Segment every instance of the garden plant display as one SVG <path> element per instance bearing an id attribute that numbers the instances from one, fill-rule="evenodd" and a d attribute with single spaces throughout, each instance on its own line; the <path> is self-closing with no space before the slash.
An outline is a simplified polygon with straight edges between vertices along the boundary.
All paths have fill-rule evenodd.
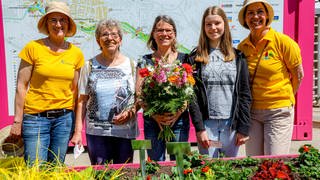
<path id="1" fill-rule="evenodd" d="M 193 89 L 193 85 L 196 83 L 192 75 L 194 69 L 188 64 L 184 63 L 180 63 L 180 59 L 170 64 L 167 63 L 167 58 L 163 58 L 161 59 L 152 59 L 154 62 L 154 66 L 147 65 L 143 65 L 144 67 L 140 69 L 139 74 L 144 79 L 142 84 L 141 91 L 141 95 L 139 98 L 145 104 L 144 113 L 145 115 L 150 117 L 155 114 L 161 114 L 168 113 L 175 114 L 179 109 L 183 111 L 186 107 L 187 102 L 188 102 L 192 99 L 194 94 Z M 163 140 L 170 141 L 174 136 L 174 135 L 169 125 L 163 125 L 165 126 L 159 124 L 161 131 L 158 137 Z"/>
<path id="2" fill-rule="evenodd" d="M 249 157 L 240 159 L 212 159 L 202 155 L 197 152 L 191 152 L 184 155 L 183 164 L 184 172 L 184 179 L 188 180 L 209 179 L 236 179 L 234 180 L 256 179 L 320 179 L 320 155 L 319 150 L 308 144 L 303 146 L 299 150 L 299 155 L 292 158 L 273 158 L 269 159 L 263 158 L 253 158 Z M 149 159 L 146 162 L 146 178 L 141 178 L 139 168 L 129 168 L 124 164 L 115 169 L 110 165 L 89 167 L 80 169 L 76 167 L 67 167 L 61 164 L 41 164 L 37 163 L 31 167 L 27 167 L 24 162 L 23 158 L 6 157 L 0 160 L 0 179 L 76 179 L 129 179 L 142 180 L 146 179 L 153 180 L 159 179 L 166 180 L 172 179 L 179 180 L 178 168 L 174 166 L 175 162 L 171 162 L 171 165 L 164 165 L 160 162 L 156 162 Z"/>

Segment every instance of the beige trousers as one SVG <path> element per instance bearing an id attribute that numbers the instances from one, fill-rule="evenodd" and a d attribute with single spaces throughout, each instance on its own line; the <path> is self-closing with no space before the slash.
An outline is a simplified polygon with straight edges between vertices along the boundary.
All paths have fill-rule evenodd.
<path id="1" fill-rule="evenodd" d="M 292 136 L 293 127 L 294 119 L 294 107 L 284 107 L 275 109 L 263 110 L 251 109 L 251 126 L 249 134 L 250 139 L 246 144 L 246 156 L 269 155 L 278 155 L 289 154 Z"/>

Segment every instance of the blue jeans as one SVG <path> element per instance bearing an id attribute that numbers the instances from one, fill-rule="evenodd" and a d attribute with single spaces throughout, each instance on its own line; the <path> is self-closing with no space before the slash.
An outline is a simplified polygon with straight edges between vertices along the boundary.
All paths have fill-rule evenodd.
<path id="1" fill-rule="evenodd" d="M 54 162 L 58 161 L 63 163 L 66 155 L 69 140 L 73 132 L 74 126 L 74 112 L 69 112 L 57 118 L 51 119 L 34 115 L 24 114 L 23 121 L 23 127 L 22 134 L 24 142 L 25 149 L 24 156 L 25 161 L 29 164 L 32 165 L 37 158 L 41 161 Z"/>
<path id="2" fill-rule="evenodd" d="M 122 138 L 109 136 L 102 136 L 92 135 L 86 134 L 88 151 L 90 159 L 92 165 L 102 165 L 108 162 L 108 164 L 111 160 L 115 164 L 126 163 L 131 163 L 133 160 L 133 155 L 134 153 L 131 144 L 131 139 Z"/>
<path id="3" fill-rule="evenodd" d="M 236 131 L 231 129 L 231 120 L 229 119 L 220 119 L 216 120 L 208 120 L 204 121 L 205 128 L 209 139 L 215 141 L 220 141 L 222 144 L 222 148 L 211 147 L 211 146 L 207 149 L 203 148 L 202 146 L 198 144 L 199 152 L 202 154 L 206 154 L 210 156 L 208 157 L 216 158 L 220 157 L 222 153 L 227 157 L 236 157 L 238 153 L 239 148 L 240 147 L 235 145 L 236 141 Z"/>
<path id="4" fill-rule="evenodd" d="M 152 160 L 159 161 L 165 161 L 166 146 L 165 141 L 161 140 L 158 139 L 158 135 L 160 131 L 160 129 L 156 121 L 148 117 L 144 116 L 144 131 L 145 139 L 150 139 L 151 141 L 152 149 L 147 150 L 148 155 Z M 171 128 L 174 134 L 175 134 L 175 138 L 172 139 L 171 142 L 187 142 L 189 137 L 189 130 L 190 126 L 189 121 L 189 116 L 187 112 L 186 112 L 182 114 L 182 115 L 175 123 Z M 170 155 L 170 160 L 175 160 L 175 156 L 174 155 Z"/>

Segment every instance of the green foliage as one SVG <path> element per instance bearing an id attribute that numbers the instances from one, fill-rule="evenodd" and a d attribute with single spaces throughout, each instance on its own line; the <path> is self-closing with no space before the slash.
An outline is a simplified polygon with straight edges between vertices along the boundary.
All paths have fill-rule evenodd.
<path id="1" fill-rule="evenodd" d="M 303 177 L 307 179 L 320 179 L 320 154 L 319 150 L 315 148 L 311 145 L 307 144 L 303 146 L 299 149 L 300 156 L 296 159 L 292 160 L 290 164 L 288 164 L 290 167 L 292 171 L 297 173 L 302 177 Z"/>

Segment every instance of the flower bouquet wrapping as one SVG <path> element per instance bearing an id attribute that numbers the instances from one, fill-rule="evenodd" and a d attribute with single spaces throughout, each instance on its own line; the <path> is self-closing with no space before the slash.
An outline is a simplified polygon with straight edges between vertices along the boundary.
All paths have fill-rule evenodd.
<path id="1" fill-rule="evenodd" d="M 152 115 L 169 113 L 174 114 L 180 110 L 184 110 L 186 108 L 186 104 L 192 99 L 194 94 L 193 87 L 195 81 L 192 75 L 193 69 L 191 65 L 184 63 L 183 64 L 178 60 L 170 64 L 167 63 L 166 59 L 153 59 L 154 65 L 148 65 L 140 69 L 139 73 L 142 78 L 144 78 L 141 89 L 141 96 L 140 98 L 146 106 L 144 110 L 144 114 L 151 117 Z M 174 135 L 169 125 L 160 125 L 161 132 L 159 133 L 158 138 L 166 141 L 170 141 L 174 136 Z"/>

